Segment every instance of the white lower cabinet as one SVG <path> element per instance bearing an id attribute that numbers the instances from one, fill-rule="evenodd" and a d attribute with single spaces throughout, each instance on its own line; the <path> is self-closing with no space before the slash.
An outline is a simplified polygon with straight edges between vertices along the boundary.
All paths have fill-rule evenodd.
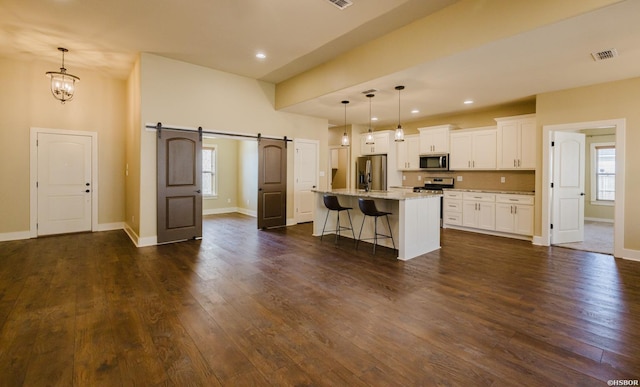
<path id="1" fill-rule="evenodd" d="M 496 199 L 496 231 L 511 233 L 530 236 L 533 235 L 533 197 L 520 195 L 498 195 Z"/>
<path id="2" fill-rule="evenodd" d="M 443 227 L 460 228 L 471 231 L 475 230 L 492 234 L 516 237 L 525 236 L 529 237 L 533 235 L 534 197 L 530 195 L 503 194 L 479 192 L 445 191 L 443 203 Z"/>
<path id="3" fill-rule="evenodd" d="M 463 216 L 462 221 L 463 226 L 489 230 L 495 230 L 495 194 L 465 192 L 463 193 L 462 212 Z"/>
<path id="4" fill-rule="evenodd" d="M 443 225 L 462 225 L 462 193 L 453 191 L 445 191 L 443 201 Z"/>

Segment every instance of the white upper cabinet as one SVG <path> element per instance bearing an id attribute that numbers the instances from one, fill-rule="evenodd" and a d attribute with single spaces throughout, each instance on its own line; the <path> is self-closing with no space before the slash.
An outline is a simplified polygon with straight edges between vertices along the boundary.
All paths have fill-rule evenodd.
<path id="1" fill-rule="evenodd" d="M 404 142 L 396 142 L 397 156 L 397 170 L 419 170 L 419 151 L 420 137 L 417 135 L 407 135 Z"/>
<path id="2" fill-rule="evenodd" d="M 366 133 L 361 134 L 361 155 L 382 154 L 387 154 L 389 151 L 390 142 L 391 140 L 390 131 L 380 131 L 376 132 L 373 132 L 374 140 L 374 144 L 366 144 Z"/>
<path id="3" fill-rule="evenodd" d="M 420 141 L 419 154 L 423 155 L 432 154 L 450 153 L 450 132 L 454 127 L 451 125 L 440 125 L 431 127 L 418 128 L 419 132 Z"/>
<path id="4" fill-rule="evenodd" d="M 502 118 L 496 118 L 497 126 L 497 151 L 498 163 L 497 167 L 500 169 L 535 169 L 536 165 L 536 154 L 537 136 L 536 119 L 534 114 Z"/>
<path id="5" fill-rule="evenodd" d="M 450 136 L 450 164 L 449 166 L 451 170 L 487 170 L 496 169 L 497 164 L 496 149 L 496 139 L 497 135 L 495 127 L 488 127 L 469 130 L 461 130 L 452 132 Z"/>

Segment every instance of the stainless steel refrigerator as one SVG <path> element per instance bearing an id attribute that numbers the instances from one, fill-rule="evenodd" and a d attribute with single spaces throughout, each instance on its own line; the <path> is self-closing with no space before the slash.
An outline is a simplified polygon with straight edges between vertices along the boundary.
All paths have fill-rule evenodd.
<path id="1" fill-rule="evenodd" d="M 387 155 L 372 155 L 370 156 L 362 156 L 357 158 L 356 167 L 356 189 L 366 189 L 367 180 L 369 183 L 369 190 L 387 190 Z"/>

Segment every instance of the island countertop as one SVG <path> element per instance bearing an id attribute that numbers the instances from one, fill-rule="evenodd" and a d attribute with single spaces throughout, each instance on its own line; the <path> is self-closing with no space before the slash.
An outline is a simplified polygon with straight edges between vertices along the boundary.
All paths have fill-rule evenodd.
<path id="1" fill-rule="evenodd" d="M 398 253 L 397 257 L 401 260 L 407 260 L 430 252 L 440 248 L 440 232 L 441 194 L 394 191 L 379 191 L 373 190 L 368 192 L 356 189 L 342 189 L 328 190 L 314 189 L 316 206 L 314 213 L 313 236 L 321 236 L 328 226 L 332 230 L 328 233 L 335 233 L 338 228 L 335 222 L 342 221 L 341 226 L 346 226 L 345 222 L 349 219 L 349 228 L 360 226 L 361 230 L 345 231 L 339 235 L 343 237 L 364 238 L 363 242 L 370 241 L 378 227 L 382 227 L 382 233 L 389 232 L 393 239 L 384 238 L 376 243 L 390 248 L 397 249 Z M 377 226 L 375 219 L 367 219 L 359 208 L 359 199 L 374 199 L 377 209 L 388 212 L 387 221 Z M 335 214 L 330 216 L 329 211 L 324 203 L 324 194 L 338 195 L 340 204 L 351 209 L 348 216 L 339 217 Z M 332 219 L 327 227 L 328 218 Z"/>
<path id="2" fill-rule="evenodd" d="M 383 191 L 375 190 L 367 191 L 359 189 L 340 189 L 328 190 L 314 189 L 313 192 L 358 197 L 366 197 L 374 199 L 382 199 L 403 201 L 404 200 L 419 199 L 431 197 L 441 197 L 443 194 L 408 192 L 403 192 L 398 190 L 394 191 Z"/>

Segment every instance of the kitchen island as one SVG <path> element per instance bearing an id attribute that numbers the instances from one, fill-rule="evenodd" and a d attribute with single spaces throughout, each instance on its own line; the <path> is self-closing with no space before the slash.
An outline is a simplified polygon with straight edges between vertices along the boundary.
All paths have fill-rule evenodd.
<path id="1" fill-rule="evenodd" d="M 327 212 L 323 199 L 323 194 L 331 194 L 337 196 L 341 205 L 354 208 L 350 211 L 356 239 L 360 231 L 363 215 L 358 206 L 358 198 L 373 199 L 379 210 L 390 212 L 389 219 L 396 248 L 398 249 L 398 259 L 407 260 L 440 248 L 440 212 L 441 194 L 405 192 L 401 191 L 368 191 L 353 189 L 338 189 L 336 190 L 315 190 L 316 196 L 316 205 L 314 219 L 313 235 L 320 237 Z M 362 238 L 369 238 L 373 236 L 374 228 L 374 218 L 369 217 L 364 223 Z M 327 223 L 327 229 L 335 230 L 336 213 L 332 212 Z M 387 226 L 385 219 L 379 219 L 378 230 L 383 233 L 388 233 Z M 380 245 L 392 248 L 392 243 L 390 239 L 383 239 L 378 241 Z M 348 226 L 348 220 L 347 216 L 340 216 L 341 226 Z M 350 231 L 342 231 L 340 235 L 346 237 L 352 238 Z M 358 248 L 368 248 L 362 245 Z"/>

